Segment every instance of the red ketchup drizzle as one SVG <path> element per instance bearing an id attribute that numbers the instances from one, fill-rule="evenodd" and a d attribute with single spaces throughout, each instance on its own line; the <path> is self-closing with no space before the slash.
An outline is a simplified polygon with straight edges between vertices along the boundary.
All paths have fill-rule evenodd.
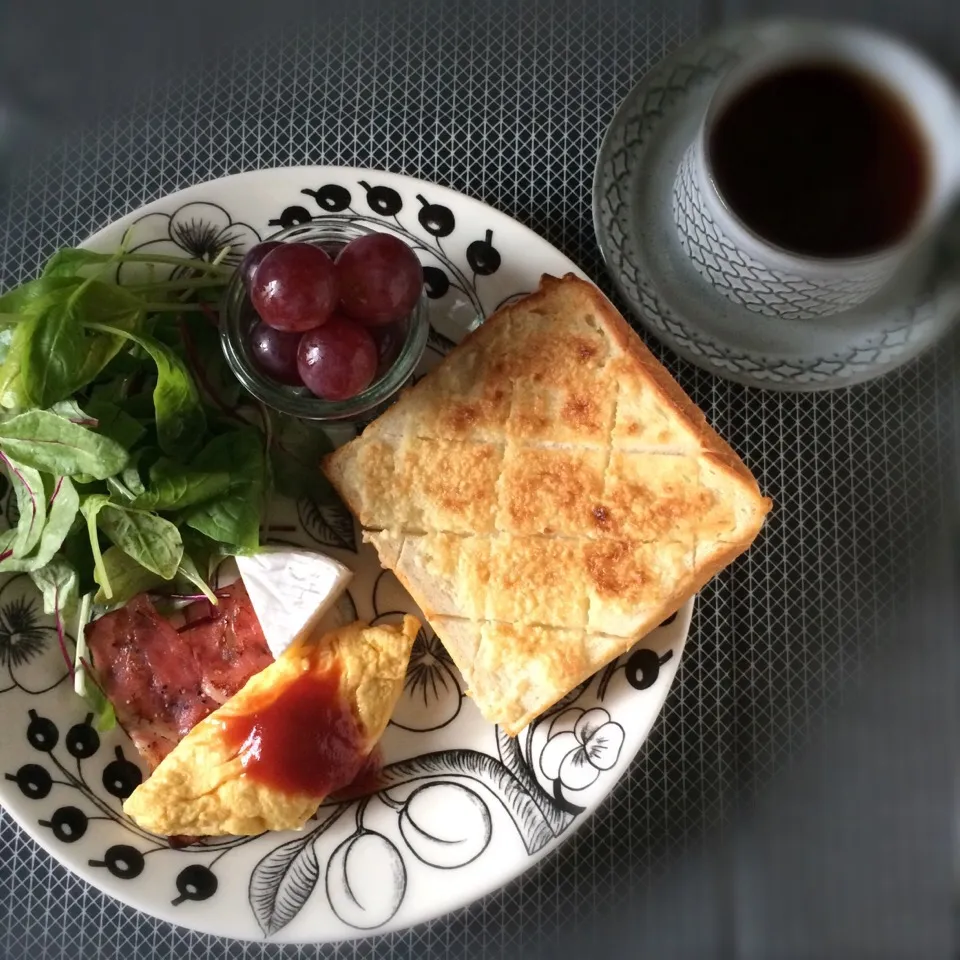
<path id="1" fill-rule="evenodd" d="M 333 797 L 337 802 L 364 798 L 379 791 L 384 785 L 381 773 L 383 765 L 383 758 L 378 746 L 363 761 L 356 775 L 349 784 L 337 790 Z"/>
<path id="2" fill-rule="evenodd" d="M 366 757 L 365 744 L 357 720 L 339 693 L 340 670 L 335 668 L 323 673 L 312 670 L 303 674 L 270 703 L 246 715 L 226 718 L 222 721 L 227 741 L 238 751 L 247 776 L 282 792 L 324 797 L 350 783 L 363 768 Z"/>

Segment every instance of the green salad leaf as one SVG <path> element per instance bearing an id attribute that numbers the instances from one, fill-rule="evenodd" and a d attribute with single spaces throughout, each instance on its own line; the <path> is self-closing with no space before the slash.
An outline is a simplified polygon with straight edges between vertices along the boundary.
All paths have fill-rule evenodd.
<path id="1" fill-rule="evenodd" d="M 90 383 L 116 355 L 124 344 L 123 335 L 133 333 L 141 324 L 144 313 L 143 304 L 119 286 L 95 280 L 86 280 L 66 298 L 58 297 L 48 302 L 41 299 L 24 325 L 26 330 L 20 356 L 21 378 L 26 396 L 32 406 L 47 407 L 70 396 Z"/>
<path id="2" fill-rule="evenodd" d="M 95 419 L 97 432 L 119 444 L 127 450 L 131 450 L 146 433 L 146 429 L 138 420 L 127 413 L 122 407 L 103 398 L 91 397 L 86 403 L 86 410 L 91 418 Z"/>
<path id="3" fill-rule="evenodd" d="M 39 543 L 47 518 L 47 509 L 43 478 L 38 470 L 18 462 L 0 450 L 0 458 L 5 466 L 16 497 L 18 512 L 18 521 L 15 530 L 6 532 L 6 541 L 3 552 L 15 559 L 26 557 Z"/>
<path id="4" fill-rule="evenodd" d="M 13 549 L 11 556 L 0 560 L 0 572 L 32 571 L 48 565 L 60 550 L 77 516 L 79 505 L 79 499 L 76 489 L 69 477 L 58 477 L 55 481 L 52 491 L 47 495 L 46 490 L 50 483 L 44 484 L 44 495 L 47 499 L 47 514 L 36 550 Z"/>
<path id="5" fill-rule="evenodd" d="M 32 559 L 39 566 L 45 565 L 59 552 L 77 517 L 79 509 L 79 495 L 69 476 L 62 476 L 57 478 L 48 502 L 48 518 L 42 534 L 37 552 Z"/>
<path id="6" fill-rule="evenodd" d="M 90 551 L 94 568 L 94 579 L 101 588 L 109 601 L 113 596 L 113 590 L 104 565 L 97 524 L 98 514 L 110 501 L 110 495 L 96 494 L 85 497 L 81 502 L 80 512 L 85 520 L 89 539 Z"/>
<path id="7" fill-rule="evenodd" d="M 70 532 L 65 539 L 54 562 L 62 561 L 70 565 L 77 575 L 78 583 L 78 591 L 81 596 L 94 591 L 96 587 L 96 582 L 94 578 L 94 567 L 85 519 L 79 511 Z"/>
<path id="8" fill-rule="evenodd" d="M 0 298 L 0 313 L 10 315 L 29 316 L 49 303 L 57 301 L 65 302 L 83 283 L 83 278 L 75 275 L 44 276 L 25 283 L 3 294 Z"/>
<path id="9" fill-rule="evenodd" d="M 31 410 L 0 423 L 0 448 L 9 456 L 30 467 L 58 475 L 86 474 L 96 479 L 104 479 L 121 471 L 126 467 L 129 457 L 127 450 L 116 441 L 46 410 Z"/>
<path id="10" fill-rule="evenodd" d="M 29 573 L 30 577 L 41 594 L 44 612 L 49 615 L 55 614 L 59 610 L 65 616 L 71 616 L 79 604 L 79 578 L 76 570 L 67 559 L 57 558 L 40 568 Z"/>
<path id="11" fill-rule="evenodd" d="M 85 698 L 95 712 L 95 728 L 102 733 L 111 731 L 116 725 L 116 718 L 114 706 L 106 697 L 100 688 L 95 684 L 88 684 Z"/>
<path id="12" fill-rule="evenodd" d="M 207 582 L 215 579 L 216 569 L 223 560 L 225 556 L 230 555 L 228 547 L 215 541 L 195 530 L 185 526 L 182 531 L 182 536 L 184 544 L 184 552 L 193 562 L 202 578 Z"/>
<path id="13" fill-rule="evenodd" d="M 117 604 L 125 603 L 138 594 L 162 587 L 165 582 L 162 576 L 144 567 L 119 547 L 113 546 L 103 552 L 103 565 L 112 595 L 108 597 L 104 591 L 102 583 L 94 598 L 95 603 L 103 605 L 108 603 Z"/>
<path id="14" fill-rule="evenodd" d="M 335 502 L 334 491 L 320 470 L 320 462 L 333 448 L 328 436 L 323 430 L 312 424 L 292 418 L 285 418 L 274 431 L 270 457 L 274 484 L 277 493 L 292 499 L 306 498 L 319 502 Z"/>
<path id="15" fill-rule="evenodd" d="M 0 572 L 26 572 L 41 593 L 45 610 L 57 617 L 65 644 L 76 635 L 75 655 L 68 660 L 78 691 L 96 712 L 101 730 L 114 722 L 112 709 L 84 665 L 90 660 L 83 636 L 95 604 L 115 607 L 146 591 L 173 596 L 200 593 L 217 602 L 209 580 L 224 557 L 258 550 L 264 505 L 275 488 L 291 497 L 332 497 L 319 471 L 319 459 L 331 449 L 323 430 L 271 415 L 245 395 L 224 358 L 215 313 L 232 270 L 220 264 L 140 250 L 105 252 L 66 248 L 51 256 L 40 276 L 0 295 L 0 469 L 5 473 L 17 508 L 13 527 L 0 533 Z"/>
<path id="16" fill-rule="evenodd" d="M 79 407 L 78 403 L 73 399 L 67 399 L 56 403 L 51 406 L 51 412 L 75 424 L 99 428 L 98 422 L 95 416 L 87 413 Z"/>
<path id="17" fill-rule="evenodd" d="M 21 374 L 22 357 L 31 333 L 30 320 L 24 319 L 15 328 L 4 356 L 3 362 L 0 366 L 0 407 L 13 411 L 21 410 L 29 405 Z"/>
<path id="18" fill-rule="evenodd" d="M 96 276 L 110 264 L 119 260 L 119 253 L 108 254 L 80 248 L 64 248 L 53 255 L 45 266 L 40 279 L 59 278 L 65 277 L 70 278 L 82 277 L 89 273 Z"/>
<path id="19" fill-rule="evenodd" d="M 131 462 L 116 478 L 134 499 L 145 493 L 146 489 L 139 470 L 138 463 L 149 451 L 141 447 L 131 455 Z"/>
<path id="20" fill-rule="evenodd" d="M 179 530 L 174 523 L 154 514 L 107 501 L 98 508 L 95 515 L 97 525 L 112 543 L 145 568 L 166 580 L 170 580 L 176 575 L 183 553 L 183 545 Z"/>
<path id="21" fill-rule="evenodd" d="M 184 509 L 210 500 L 225 492 L 237 479 L 227 470 L 205 470 L 183 465 L 163 457 L 151 467 L 149 487 L 135 498 L 133 505 L 138 508 L 164 511 Z"/>
<path id="22" fill-rule="evenodd" d="M 201 573 L 197 565 L 191 557 L 185 552 L 182 558 L 179 570 L 180 575 L 199 589 L 213 605 L 217 605 L 218 601 L 217 597 L 208 584 L 205 577 Z"/>
<path id="23" fill-rule="evenodd" d="M 254 428 L 244 428 L 224 434 L 210 442 L 193 462 L 196 468 L 212 471 L 226 470 L 232 476 L 232 483 L 220 496 L 188 509 L 183 514 L 186 524 L 211 539 L 229 545 L 242 553 L 255 551 L 259 545 L 259 533 L 265 477 L 263 438 Z"/>
<path id="24" fill-rule="evenodd" d="M 25 322 L 25 342 L 20 359 L 20 373 L 25 393 L 31 405 L 43 408 L 68 397 L 76 390 L 83 386 L 87 360 L 84 328 L 69 303 L 55 302 Z"/>
<path id="25" fill-rule="evenodd" d="M 88 682 L 87 672 L 90 665 L 90 654 L 86 640 L 86 627 L 90 621 L 93 601 L 92 593 L 87 592 L 81 596 L 76 621 L 76 648 L 74 662 L 74 691 L 85 700 L 95 714 L 95 726 L 98 731 L 105 732 L 110 730 L 117 724 L 114 708 L 95 679 L 91 677 Z"/>
<path id="26" fill-rule="evenodd" d="M 97 329 L 114 330 L 118 335 L 125 336 L 141 347 L 153 359 L 157 369 L 156 385 L 153 392 L 157 436 L 161 449 L 170 456 L 187 457 L 201 444 L 206 424 L 206 419 L 197 388 L 183 360 L 170 348 L 156 339 L 109 327 L 102 324 L 95 324 Z"/>

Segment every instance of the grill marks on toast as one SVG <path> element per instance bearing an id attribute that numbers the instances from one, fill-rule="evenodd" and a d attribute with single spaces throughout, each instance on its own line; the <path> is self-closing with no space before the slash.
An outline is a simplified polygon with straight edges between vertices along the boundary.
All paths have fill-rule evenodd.
<path id="1" fill-rule="evenodd" d="M 471 334 L 433 372 L 324 465 L 328 475 L 368 532 L 365 536 L 419 604 L 454 658 L 483 714 L 511 734 L 672 613 L 722 567 L 750 545 L 769 507 L 749 472 L 601 294 L 582 280 L 543 278 L 540 291 L 501 310 Z"/>
<path id="2" fill-rule="evenodd" d="M 621 551 L 625 556 L 630 548 L 624 544 L 620 544 L 615 557 L 596 544 L 586 543 L 583 548 L 582 561 L 586 575 L 587 591 L 587 612 L 585 630 L 596 629 L 592 625 L 601 619 L 599 612 L 614 590 L 625 586 L 634 587 L 642 583 L 633 570 L 627 577 L 622 569 L 615 576 L 609 566 L 610 561 L 619 562 Z M 613 384 L 614 401 L 602 472 L 600 476 L 600 498 L 595 497 L 593 490 L 585 490 L 584 504 L 589 511 L 589 525 L 584 534 L 588 537 L 601 533 L 606 534 L 613 518 L 607 501 L 610 464 L 615 452 L 613 448 L 612 441 L 620 410 L 621 381 L 618 375 L 621 371 L 609 368 L 615 367 L 617 363 L 615 358 L 608 362 L 604 380 Z"/>
<path id="3" fill-rule="evenodd" d="M 522 537 L 620 539 L 641 541 L 685 539 L 690 529 L 723 542 L 737 542 L 742 521 L 724 488 L 729 482 L 724 473 L 701 458 L 664 451 L 638 451 L 510 441 L 500 443 L 398 437 L 372 440 L 359 448 L 349 471 L 365 474 L 363 488 L 349 492 L 348 502 L 367 530 L 393 530 L 408 534 L 447 533 L 480 536 L 507 534 Z"/>
<path id="4" fill-rule="evenodd" d="M 646 606 L 658 611 L 674 590 L 688 581 L 693 571 L 692 541 L 639 543 L 634 541 L 493 537 L 469 537 L 440 533 L 406 536 L 382 532 L 366 534 L 384 560 L 418 594 L 425 616 L 532 625 L 631 638 L 636 615 Z"/>

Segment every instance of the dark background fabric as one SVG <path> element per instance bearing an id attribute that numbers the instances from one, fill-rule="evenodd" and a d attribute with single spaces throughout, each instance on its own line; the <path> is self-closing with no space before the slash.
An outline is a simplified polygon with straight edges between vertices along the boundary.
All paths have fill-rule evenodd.
<path id="1" fill-rule="evenodd" d="M 916 363 L 874 383 L 837 392 L 797 396 L 745 389 L 698 370 L 652 344 L 723 435 L 741 452 L 776 505 L 766 531 L 752 551 L 705 589 L 697 603 L 690 642 L 666 708 L 632 769 L 596 814 L 565 846 L 519 880 L 479 902 L 410 931 L 352 944 L 294 947 L 238 943 L 194 934 L 139 914 L 103 896 L 41 852 L 5 814 L 0 821 L 0 958 L 20 958 L 287 957 L 481 958 L 603 957 L 892 960 L 954 956 L 956 615 L 953 598 L 956 494 L 957 338 Z M 385 168 L 441 183 L 494 205 L 545 236 L 610 291 L 590 223 L 590 184 L 600 139 L 620 99 L 651 65 L 688 39 L 731 17 L 781 11 L 852 16 L 900 30 L 956 69 L 960 8 L 949 0 L 894 4 L 684 0 L 676 3 L 429 0 L 399 3 L 169 3 L 153 8 L 121 1 L 66 5 L 41 1 L 0 8 L 0 286 L 28 277 L 56 247 L 74 242 L 146 201 L 210 177 L 275 165 L 326 163 Z"/>

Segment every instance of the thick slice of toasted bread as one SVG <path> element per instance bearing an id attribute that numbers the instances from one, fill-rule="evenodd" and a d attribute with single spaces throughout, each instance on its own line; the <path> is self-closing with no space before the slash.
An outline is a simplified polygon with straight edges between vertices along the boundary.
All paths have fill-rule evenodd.
<path id="1" fill-rule="evenodd" d="M 750 472 L 597 288 L 569 274 L 562 279 L 545 276 L 538 291 L 496 312 L 359 437 L 327 457 L 323 469 L 366 530 L 385 567 L 392 569 L 420 606 L 455 660 L 483 714 L 512 734 L 668 616 L 753 542 L 770 507 Z"/>

